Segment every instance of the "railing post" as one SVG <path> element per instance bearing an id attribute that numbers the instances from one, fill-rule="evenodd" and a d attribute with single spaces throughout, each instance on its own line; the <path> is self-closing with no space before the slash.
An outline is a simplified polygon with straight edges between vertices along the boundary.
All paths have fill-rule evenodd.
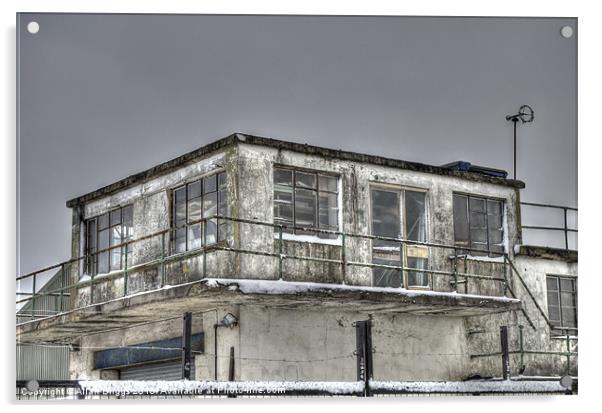
<path id="1" fill-rule="evenodd" d="M 203 235 L 202 237 L 203 259 L 203 278 L 206 278 L 207 274 L 207 228 L 208 228 L 206 219 L 201 220 L 202 231 L 201 231 Z M 186 225 L 187 231 L 188 234 L 188 225 Z"/>
<path id="2" fill-rule="evenodd" d="M 278 266 L 279 264 L 278 270 L 279 280 L 283 280 L 283 258 L 282 254 L 283 248 L 283 226 L 280 224 L 278 227 L 279 231 L 278 244 Z"/>
<path id="3" fill-rule="evenodd" d="M 570 349 L 570 335 L 569 330 L 567 330 L 566 335 L 566 344 L 567 350 L 566 348 L 567 354 L 567 367 L 566 374 L 569 375 L 570 373 L 570 356 L 571 358 Z"/>
<path id="4" fill-rule="evenodd" d="M 400 241 L 400 279 L 401 283 L 400 287 L 403 288 L 405 287 L 404 272 L 404 245 L 403 241 Z"/>
<path id="5" fill-rule="evenodd" d="M 60 281 L 61 279 L 60 286 L 60 299 L 59 312 L 63 312 L 64 310 L 64 286 L 65 268 L 65 264 L 61 264 L 61 276 Z"/>
<path id="6" fill-rule="evenodd" d="M 507 268 L 508 266 L 507 261 L 507 257 L 505 253 L 503 256 L 503 275 L 504 279 L 503 284 L 503 296 L 507 296 L 508 279 L 507 274 Z"/>
<path id="7" fill-rule="evenodd" d="M 33 275 L 32 286 L 32 316 L 32 320 L 34 319 L 36 311 L 36 279 L 37 273 L 34 273 Z"/>
<path id="8" fill-rule="evenodd" d="M 161 286 L 162 288 L 165 284 L 165 238 L 166 232 L 163 232 L 161 236 L 161 261 L 160 265 L 161 277 Z"/>
<path id="9" fill-rule="evenodd" d="M 342 233 L 341 255 L 341 261 L 342 281 L 342 285 L 346 284 L 346 266 L 347 268 L 346 261 L 346 237 L 345 233 Z"/>
<path id="10" fill-rule="evenodd" d="M 519 370 L 523 372 L 524 366 L 524 344 L 523 339 L 524 341 L 523 334 L 523 330 L 524 326 L 522 325 L 518 325 L 519 331 L 519 349 L 520 359 Z"/>
<path id="11" fill-rule="evenodd" d="M 565 245 L 565 249 L 568 250 L 569 250 L 568 240 L 568 236 L 567 209 L 566 207 L 563 208 L 564 216 L 564 227 Z"/>
<path id="12" fill-rule="evenodd" d="M 507 326 L 501 326 L 500 329 L 501 348 L 502 358 L 502 375 L 504 380 L 509 379 L 510 373 L 510 366 L 508 346 L 508 335 Z"/>
<path id="13" fill-rule="evenodd" d="M 126 240 L 125 247 L 124 246 L 125 250 L 124 256 L 125 254 L 124 265 L 124 296 L 126 296 L 128 291 L 128 272 L 127 268 L 128 256 L 128 244 Z"/>
<path id="14" fill-rule="evenodd" d="M 457 292 L 458 290 L 458 283 L 457 264 L 457 250 L 458 249 L 454 248 L 453 271 L 454 283 L 454 292 Z"/>
<path id="15" fill-rule="evenodd" d="M 96 274 L 96 271 L 98 267 L 98 263 L 99 257 L 98 259 L 98 254 L 97 252 L 92 254 L 90 254 L 95 256 L 94 261 L 96 261 L 96 264 L 95 264 L 93 269 L 91 270 L 90 271 L 90 304 L 92 304 L 94 300 L 94 292 L 93 294 L 94 286 L 94 278 Z"/>

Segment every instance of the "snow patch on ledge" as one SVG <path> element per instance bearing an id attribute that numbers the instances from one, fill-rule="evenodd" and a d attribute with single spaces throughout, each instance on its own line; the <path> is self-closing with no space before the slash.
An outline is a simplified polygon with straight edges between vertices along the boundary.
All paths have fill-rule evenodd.
<path id="1" fill-rule="evenodd" d="M 396 294 L 406 297 L 418 297 L 423 296 L 478 299 L 485 301 L 491 301 L 509 303 L 518 303 L 521 301 L 513 298 L 498 296 L 485 296 L 469 294 L 462 294 L 454 292 L 441 292 L 426 290 L 410 290 L 402 288 L 362 286 L 357 286 L 338 284 L 287 281 L 275 280 L 243 279 L 235 279 L 205 278 L 203 281 L 207 286 L 213 288 L 226 287 L 231 290 L 238 290 L 244 294 L 268 294 L 281 295 L 317 292 L 327 293 L 336 292 L 355 292 Z"/>

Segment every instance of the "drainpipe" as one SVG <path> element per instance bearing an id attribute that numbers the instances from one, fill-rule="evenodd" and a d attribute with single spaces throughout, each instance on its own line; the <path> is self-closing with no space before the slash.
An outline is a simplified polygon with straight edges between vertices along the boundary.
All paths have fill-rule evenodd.
<path id="1" fill-rule="evenodd" d="M 228 313 L 222 318 L 221 322 L 214 324 L 214 380 L 217 381 L 218 379 L 218 333 L 218 327 L 226 327 L 231 328 L 238 325 L 238 320 L 232 313 Z"/>

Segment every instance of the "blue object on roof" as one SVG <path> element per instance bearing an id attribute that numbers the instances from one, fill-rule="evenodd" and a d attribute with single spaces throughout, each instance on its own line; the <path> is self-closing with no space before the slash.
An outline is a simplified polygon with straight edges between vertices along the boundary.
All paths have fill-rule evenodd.
<path id="1" fill-rule="evenodd" d="M 442 168 L 464 172 L 468 172 L 477 173 L 485 175 L 503 178 L 507 178 L 508 173 L 506 171 L 499 169 L 474 165 L 469 162 L 465 161 L 456 161 L 441 166 Z"/>

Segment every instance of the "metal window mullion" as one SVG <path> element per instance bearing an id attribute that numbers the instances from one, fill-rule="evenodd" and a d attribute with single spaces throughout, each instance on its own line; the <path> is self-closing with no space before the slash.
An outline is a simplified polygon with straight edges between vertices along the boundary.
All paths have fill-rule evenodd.
<path id="1" fill-rule="evenodd" d="M 296 172 L 295 170 L 291 170 L 292 182 L 292 209 L 293 227 L 297 227 L 296 218 Z M 294 229 L 292 231 L 295 235 L 297 231 L 298 230 Z"/>
<path id="2" fill-rule="evenodd" d="M 564 327 L 564 323 L 562 311 L 561 290 L 561 288 L 560 277 L 554 277 L 556 281 L 558 305 L 559 315 L 560 327 Z"/>
<path id="3" fill-rule="evenodd" d="M 491 246 L 489 232 L 489 203 L 487 198 L 484 199 L 485 205 L 485 218 L 486 232 L 486 236 L 487 248 L 488 256 L 491 257 Z"/>

